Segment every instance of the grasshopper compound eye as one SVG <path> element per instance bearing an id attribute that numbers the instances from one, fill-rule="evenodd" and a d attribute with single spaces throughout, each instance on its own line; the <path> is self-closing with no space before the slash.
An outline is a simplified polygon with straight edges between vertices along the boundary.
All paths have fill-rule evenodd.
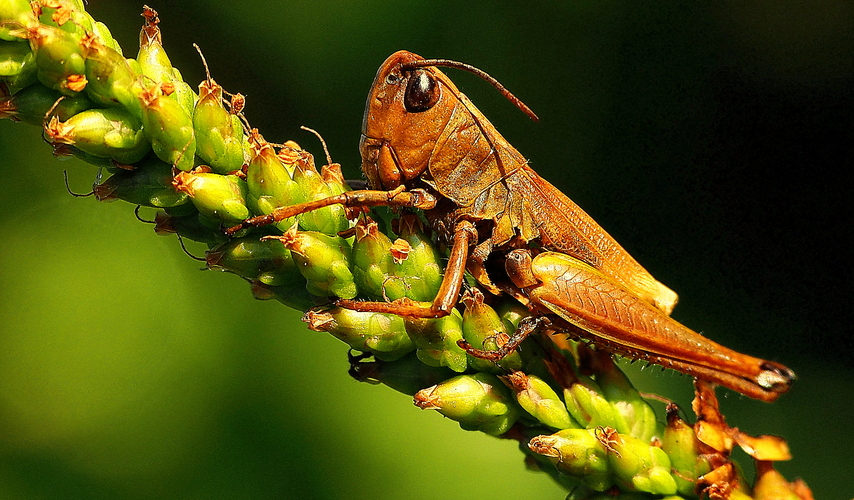
<path id="1" fill-rule="evenodd" d="M 419 68 L 413 70 L 408 82 L 404 97 L 404 104 L 407 111 L 412 112 L 422 112 L 431 109 L 438 101 L 441 94 L 440 88 L 432 74 L 428 71 Z"/>

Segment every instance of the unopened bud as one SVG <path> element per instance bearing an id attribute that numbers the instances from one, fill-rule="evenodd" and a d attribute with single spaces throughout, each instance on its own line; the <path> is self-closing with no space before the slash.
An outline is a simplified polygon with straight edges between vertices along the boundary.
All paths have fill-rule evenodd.
<path id="1" fill-rule="evenodd" d="M 520 410 L 506 388 L 495 376 L 481 372 L 471 375 L 461 375 L 420 391 L 414 397 L 415 404 L 423 409 L 433 409 L 458 422 L 464 430 L 478 430 L 491 435 L 500 435 L 507 431 L 516 422 Z"/>

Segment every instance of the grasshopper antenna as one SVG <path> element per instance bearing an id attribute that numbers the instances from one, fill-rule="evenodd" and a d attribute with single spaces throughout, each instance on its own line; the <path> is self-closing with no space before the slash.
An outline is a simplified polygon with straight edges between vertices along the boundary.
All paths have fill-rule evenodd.
<path id="1" fill-rule="evenodd" d="M 501 93 L 508 100 L 535 122 L 539 122 L 539 117 L 523 102 L 513 94 L 496 79 L 484 71 L 471 65 L 457 61 L 445 59 L 425 59 L 416 61 L 403 65 L 404 69 L 435 66 L 456 68 L 467 71 L 476 75 L 489 83 Z"/>

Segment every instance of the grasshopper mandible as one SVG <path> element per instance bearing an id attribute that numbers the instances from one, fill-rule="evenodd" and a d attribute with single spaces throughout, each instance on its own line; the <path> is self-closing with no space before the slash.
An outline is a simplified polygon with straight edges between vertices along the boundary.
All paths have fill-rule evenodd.
<path id="1" fill-rule="evenodd" d="M 430 305 L 402 299 L 392 302 L 366 302 L 339 300 L 338 305 L 356 310 L 390 313 L 408 317 L 425 318 L 446 316 L 457 303 L 466 270 L 490 293 L 507 293 L 519 299 L 540 317 L 547 316 L 614 352 L 656 363 L 716 382 L 754 398 L 770 401 L 788 389 L 795 375 L 784 366 L 734 352 L 710 341 L 669 318 L 678 296 L 656 280 L 584 211 L 530 168 L 525 159 L 436 66 L 448 66 L 469 70 L 489 81 L 534 120 L 536 115 L 487 74 L 468 65 L 448 60 L 429 60 L 404 50 L 391 55 L 378 70 L 369 94 L 363 119 L 361 142 L 362 169 L 372 189 L 351 191 L 325 199 L 280 208 L 268 215 L 255 217 L 227 230 L 228 235 L 249 227 L 261 226 L 327 205 L 412 207 L 422 209 L 435 234 L 451 248 L 440 292 Z M 569 288 L 565 276 L 579 275 L 581 268 L 590 289 L 600 290 L 594 297 Z M 531 252 L 542 252 L 559 256 L 548 272 Z M 522 336 L 537 328 L 530 322 L 508 346 L 517 346 Z"/>

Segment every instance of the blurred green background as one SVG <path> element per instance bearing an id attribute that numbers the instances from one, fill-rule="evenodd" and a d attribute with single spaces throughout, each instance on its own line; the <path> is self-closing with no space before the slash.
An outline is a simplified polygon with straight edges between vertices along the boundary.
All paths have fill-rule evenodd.
<path id="1" fill-rule="evenodd" d="M 296 140 L 322 158 L 316 139 L 298 129 L 301 124 L 320 130 L 349 178 L 359 178 L 358 137 L 366 92 L 381 61 L 396 49 L 469 62 L 493 74 L 541 115 L 534 125 L 483 82 L 451 69 L 447 72 L 537 169 L 581 205 L 662 281 L 681 293 L 675 317 L 726 345 L 787 364 L 801 377 L 791 392 L 771 406 L 720 390 L 728 422 L 748 432 L 780 434 L 789 439 L 795 459 L 778 467 L 791 479 L 803 476 L 819 498 L 850 498 L 854 442 L 849 431 L 854 390 L 852 343 L 851 167 L 854 138 L 854 6 L 846 0 L 780 2 L 622 2 L 310 1 L 151 1 L 161 15 L 165 49 L 189 82 L 200 82 L 204 73 L 191 43 L 202 46 L 215 78 L 228 90 L 248 95 L 247 117 L 272 141 Z M 63 186 L 62 169 L 68 169 L 72 188 L 87 192 L 96 170 L 76 161 L 58 162 L 32 126 L 0 122 L 0 372 L 0 499 L 193 498 L 371 498 L 563 498 L 546 476 L 525 471 L 513 443 L 459 430 L 455 423 L 411 406 L 409 397 L 349 379 L 343 343 L 304 328 L 297 313 L 272 302 L 254 302 L 246 285 L 234 276 L 204 271 L 182 253 L 175 239 L 158 237 L 124 205 L 70 197 Z M 89 0 L 90 12 L 109 26 L 128 54 L 135 54 L 142 4 L 123 0 Z M 633 366 L 628 369 L 641 390 L 661 393 L 688 406 L 692 394 L 687 376 Z"/>

